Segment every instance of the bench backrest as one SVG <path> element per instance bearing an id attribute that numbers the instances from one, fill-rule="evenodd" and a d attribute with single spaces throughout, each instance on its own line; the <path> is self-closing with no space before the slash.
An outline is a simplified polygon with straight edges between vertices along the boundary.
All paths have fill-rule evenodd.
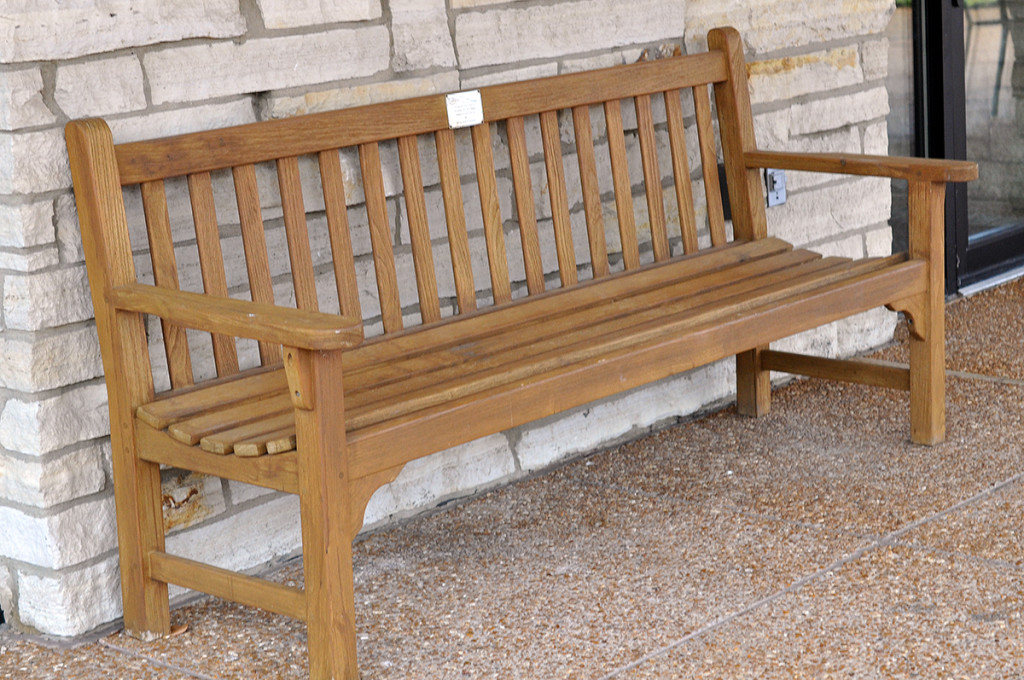
<path id="1" fill-rule="evenodd" d="M 104 288 L 133 280 L 367 318 L 367 335 L 391 333 L 478 308 L 660 262 L 727 239 L 717 168 L 717 144 L 709 87 L 713 89 L 736 239 L 764 237 L 765 223 L 758 172 L 743 168 L 742 153 L 755 147 L 741 44 L 735 30 L 721 29 L 709 34 L 710 52 L 478 89 L 481 106 L 464 107 L 470 118 L 482 111 L 482 121 L 461 128 L 443 94 L 114 146 L 115 179 L 77 187 L 82 227 L 96 242 L 89 273 L 98 308 Z M 164 323 L 161 334 L 167 374 L 163 386 L 184 387 L 207 377 L 232 374 L 248 363 L 281 361 L 280 347 L 245 345 L 217 335 L 204 345 L 214 361 L 193 359 L 203 345 L 193 333 Z M 83 199 L 96 208 L 82 210 Z"/>

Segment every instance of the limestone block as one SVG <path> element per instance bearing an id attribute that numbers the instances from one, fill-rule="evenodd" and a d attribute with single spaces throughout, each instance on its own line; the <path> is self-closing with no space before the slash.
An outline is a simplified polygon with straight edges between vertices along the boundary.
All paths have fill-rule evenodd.
<path id="1" fill-rule="evenodd" d="M 62 269 L 30 274 L 11 274 L 5 277 L 3 296 L 3 307 L 7 327 L 22 330 L 38 330 L 86 320 L 93 317 L 92 307 L 85 267 L 80 266 L 67 269 Z"/>
<path id="2" fill-rule="evenodd" d="M 0 202 L 0 246 L 22 248 L 50 244 L 55 242 L 53 222 L 54 218 L 54 201 L 47 200 L 38 202 L 20 203 L 10 203 Z"/>
<path id="3" fill-rule="evenodd" d="M 115 2 L 92 0 L 70 3 L 59 0 L 37 0 L 4 6 L 4 21 L 0 23 L 0 63 L 68 59 L 84 55 L 191 38 L 227 38 L 242 35 L 246 27 L 237 0 L 168 0 L 161 2 L 150 2 L 146 0 L 122 0 Z"/>
<path id="4" fill-rule="evenodd" d="M 242 97 L 230 101 L 135 115 L 108 121 L 115 143 L 122 143 L 244 124 L 255 122 L 256 118 L 251 101 L 248 97 Z"/>
<path id="5" fill-rule="evenodd" d="M 252 39 L 242 43 L 226 42 L 171 48 L 146 54 L 143 63 L 150 82 L 152 100 L 155 105 L 174 102 L 195 101 L 231 95 L 302 86 L 369 76 L 388 68 L 390 42 L 386 29 L 381 26 L 338 29 L 305 35 Z"/>
<path id="6" fill-rule="evenodd" d="M 859 59 L 857 48 L 852 45 L 833 49 L 768 60 L 751 62 L 748 66 L 751 103 L 755 104 L 790 99 L 806 95 L 849 87 L 863 82 L 864 76 Z"/>
<path id="7" fill-rule="evenodd" d="M 71 188 L 71 178 L 64 137 L 60 128 L 30 132 L 0 133 L 0 156 L 6 160 L 0 166 L 0 194 L 35 193 Z"/>
<path id="8" fill-rule="evenodd" d="M 447 499 L 471 494 L 512 476 L 516 471 L 511 450 L 505 435 L 493 435 L 408 463 L 393 483 L 384 486 L 375 493 L 368 504 L 364 518 L 364 526 L 369 527 L 426 510 Z"/>
<path id="9" fill-rule="evenodd" d="M 35 455 L 41 455 L 72 444 L 98 438 L 110 434 L 106 387 L 102 384 L 90 384 L 64 391 L 57 395 L 36 401 L 28 401 L 17 398 L 8 399 L 0 418 L 0 445 L 10 450 Z"/>
<path id="10" fill-rule="evenodd" d="M 791 115 L 791 135 L 803 135 L 838 129 L 852 124 L 883 119 L 890 111 L 887 90 L 883 87 L 877 87 L 869 90 L 793 105 Z"/>
<path id="11" fill-rule="evenodd" d="M 59 195 L 53 203 L 53 215 L 50 220 L 56 223 L 56 237 L 59 259 L 62 264 L 74 264 L 84 262 L 84 255 L 74 196 L 70 192 Z M 52 231 L 52 222 L 50 227 Z"/>
<path id="12" fill-rule="evenodd" d="M 565 59 L 561 60 L 561 68 L 560 73 L 571 73 L 611 67 L 624 64 L 636 63 L 642 55 L 644 49 L 640 47 L 634 47 L 617 50 L 613 50 L 586 57 Z"/>
<path id="13" fill-rule="evenodd" d="M 0 555 L 49 569 L 61 569 L 93 558 L 116 547 L 116 526 L 113 494 L 83 502 L 50 515 L 31 515 L 12 507 L 0 506 L 0 525 L 5 528 L 0 534 Z M 22 604 L 28 600 L 22 596 Z"/>
<path id="14" fill-rule="evenodd" d="M 868 257 L 876 257 L 887 256 L 891 254 L 893 249 L 892 228 L 888 225 L 869 231 L 865 236 L 865 252 Z"/>
<path id="15" fill-rule="evenodd" d="M 524 427 L 514 450 L 524 472 L 542 469 L 576 454 L 587 452 L 609 445 L 643 429 L 672 418 L 691 414 L 708 404 L 724 398 L 733 390 L 732 370 L 734 362 L 726 360 L 639 388 L 622 395 L 588 405 L 565 414 L 552 417 Z"/>
<path id="16" fill-rule="evenodd" d="M 833 357 L 837 356 L 838 341 L 836 324 L 832 323 L 772 342 L 771 347 L 776 350 L 825 357 Z"/>
<path id="17" fill-rule="evenodd" d="M 9 622 L 15 612 L 14 599 L 14 594 L 15 576 L 12 570 L 3 565 L 0 565 L 0 611 L 5 612 L 5 617 Z"/>
<path id="18" fill-rule="evenodd" d="M 450 0 L 450 2 L 452 9 L 467 9 L 481 7 L 498 4 L 507 4 L 510 0 Z"/>
<path id="19" fill-rule="evenodd" d="M 29 460 L 7 455 L 0 456 L 0 497 L 16 503 L 44 508 L 71 501 L 104 490 L 105 478 L 103 464 L 104 450 L 109 448 L 109 444 L 92 444 L 82 448 L 56 457 L 34 460 Z"/>
<path id="20" fill-rule="evenodd" d="M 452 70 L 427 76 L 392 80 L 382 82 L 310 91 L 298 95 L 273 93 L 266 98 L 263 103 L 266 118 L 278 118 L 316 112 L 341 109 L 375 103 L 459 90 L 459 75 L 457 71 Z"/>
<path id="21" fill-rule="evenodd" d="M 193 472 L 176 472 L 163 478 L 161 487 L 164 528 L 168 534 L 185 529 L 224 512 L 226 505 L 220 478 Z"/>
<path id="22" fill-rule="evenodd" d="M 319 0 L 258 0 L 258 5 L 263 17 L 264 25 L 269 29 L 281 29 L 344 22 L 364 21 L 381 17 L 381 0 L 348 0 L 344 2 L 323 2 Z"/>
<path id="23" fill-rule="evenodd" d="M 461 89 L 471 89 L 510 82 L 518 82 L 531 79 L 551 76 L 559 74 L 558 64 L 553 62 L 518 68 L 506 69 L 469 76 L 462 75 Z"/>
<path id="24" fill-rule="evenodd" d="M 19 128 L 53 124 L 55 117 L 45 104 L 42 97 L 43 82 L 40 69 L 36 67 L 5 71 L 0 71 L 0 130 L 15 130 Z"/>
<path id="25" fill-rule="evenodd" d="M 886 37 L 873 40 L 867 40 L 861 46 L 861 62 L 865 80 L 884 79 L 888 75 L 889 41 Z"/>
<path id="26" fill-rule="evenodd" d="M 814 250 L 826 257 L 833 256 L 854 259 L 859 259 L 864 257 L 864 240 L 862 234 L 855 234 L 850 236 L 830 241 L 826 243 L 815 245 Z"/>
<path id="27" fill-rule="evenodd" d="M 18 272 L 34 272 L 59 264 L 58 250 L 54 245 L 27 251 L 0 251 L 0 270 L 6 270 Z"/>
<path id="28" fill-rule="evenodd" d="M 884 345 L 892 341 L 899 315 L 881 307 L 836 322 L 838 342 L 837 351 L 840 356 L 850 356 L 864 353 Z"/>
<path id="29" fill-rule="evenodd" d="M 121 616 L 121 594 L 118 561 L 115 556 L 81 569 L 64 571 L 48 575 L 21 574 L 19 578 L 19 607 L 17 614 L 22 624 L 47 635 L 68 636 L 80 635 Z"/>
<path id="30" fill-rule="evenodd" d="M 611 0 L 592 0 L 587 2 L 565 2 L 549 5 L 537 5 L 526 7 L 510 6 L 460 14 L 456 17 L 455 36 L 461 67 L 466 69 L 484 66 L 559 57 L 580 52 L 580 36 L 586 36 L 586 51 L 604 50 L 679 38 L 684 31 L 684 1 L 638 0 L 628 3 Z"/>
<path id="31" fill-rule="evenodd" d="M 275 493 L 274 490 L 263 487 L 243 483 L 230 480 L 228 483 L 231 500 L 232 505 L 240 505 L 256 499 L 261 498 Z"/>
<path id="32" fill-rule="evenodd" d="M 171 553 L 231 570 L 247 570 L 296 551 L 301 547 L 301 532 L 298 496 L 286 495 L 226 516 L 219 520 L 175 533 L 167 537 L 167 550 Z"/>
<path id="33" fill-rule="evenodd" d="M 889 152 L 889 138 L 887 125 L 883 122 L 879 122 L 870 125 L 865 128 L 863 138 L 863 153 L 873 155 L 887 155 Z"/>
<path id="34" fill-rule="evenodd" d="M 884 32 L 894 7 L 891 0 L 825 0 L 808 4 L 805 0 L 723 0 L 716 2 L 685 2 L 686 44 L 689 52 L 706 49 L 706 32 L 717 26 L 733 26 L 740 32 L 749 53 L 760 54 L 792 47 L 834 41 L 862 35 L 877 35 Z"/>
<path id="35" fill-rule="evenodd" d="M 790 194 L 787 203 L 769 210 L 767 214 L 769 233 L 799 246 L 804 244 L 821 242 L 839 236 L 851 233 L 864 227 L 886 222 L 889 218 L 891 207 L 891 196 L 888 179 L 868 178 L 847 179 L 815 190 Z"/>
<path id="36" fill-rule="evenodd" d="M 7 388 L 24 392 L 33 392 L 52 389 L 85 381 L 101 376 L 103 371 L 95 325 L 70 327 L 55 333 L 31 337 L 9 334 L 5 337 L 0 337 L 0 384 Z"/>
<path id="37" fill-rule="evenodd" d="M 57 69 L 55 97 L 58 104 L 67 116 L 74 118 L 122 113 L 143 109 L 146 105 L 141 64 L 135 55 L 60 65 Z"/>
<path id="38" fill-rule="evenodd" d="M 391 0 L 390 7 L 392 17 L 391 26 L 394 45 L 393 69 L 398 72 L 439 67 L 456 67 L 456 59 L 444 0 Z"/>

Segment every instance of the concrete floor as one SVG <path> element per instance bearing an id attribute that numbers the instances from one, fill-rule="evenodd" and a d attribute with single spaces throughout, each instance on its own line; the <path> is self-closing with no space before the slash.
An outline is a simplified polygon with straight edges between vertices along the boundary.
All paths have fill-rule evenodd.
<path id="1" fill-rule="evenodd" d="M 906 394 L 809 380 L 777 390 L 772 415 L 756 421 L 739 417 L 730 409 L 652 435 L 360 541 L 355 550 L 360 664 L 365 678 L 749 678 L 840 677 L 1007 678 L 1024 676 L 1024 380 L 1024 281 L 1018 280 L 948 306 L 948 441 L 932 449 L 909 444 Z M 147 645 L 116 633 L 77 647 L 55 647 L 0 631 L 0 678 L 306 678 L 304 624 L 211 598 L 172 612 L 172 624 L 188 624 L 186 633 Z M 279 580 L 301 580 L 301 568 L 292 564 L 274 574 Z M 905 345 L 898 345 L 878 355 L 897 362 L 905 358 Z"/>

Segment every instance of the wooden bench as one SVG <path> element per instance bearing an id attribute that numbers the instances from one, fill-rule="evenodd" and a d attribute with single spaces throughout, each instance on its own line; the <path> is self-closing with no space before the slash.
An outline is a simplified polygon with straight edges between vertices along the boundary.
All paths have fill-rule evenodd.
<path id="1" fill-rule="evenodd" d="M 169 632 L 168 582 L 306 620 L 312 678 L 357 678 L 351 549 L 369 497 L 412 460 L 735 354 L 739 413 L 758 416 L 769 410 L 769 369 L 831 377 L 909 390 L 912 440 L 929 445 L 944 439 L 943 228 L 945 182 L 975 179 L 976 164 L 933 160 L 761 151 L 755 143 L 742 46 L 734 29 L 712 30 L 707 53 L 479 89 L 453 101 L 439 95 L 115 146 L 106 123 L 95 119 L 69 123 L 67 140 L 109 395 L 125 628 L 141 638 Z M 161 464 L 300 495 L 305 590 L 279 585 L 166 553 L 161 510 Z M 910 252 L 858 261 L 819 255 L 767 235 L 761 171 L 764 167 L 888 177 L 909 181 Z M 910 370 L 770 351 L 768 343 L 882 305 L 905 312 L 911 323 Z M 714 91 L 732 215 L 732 239 L 723 218 L 709 88 Z M 187 187 L 193 232 L 182 236 L 168 207 L 171 183 Z M 217 376 L 201 381 L 195 375 L 196 330 L 210 334 Z M 182 239 L 197 255 L 204 293 L 181 290 Z M 274 272 L 265 239 L 274 227 L 286 243 L 290 272 Z M 226 227 L 212 187 L 217 181 L 233 186 L 237 223 Z M 441 186 L 445 232 L 428 221 L 427 180 Z M 353 252 L 354 215 L 364 214 L 373 254 Z M 631 174 L 622 112 L 635 120 L 639 167 Z M 258 340 L 258 365 L 240 369 L 238 337 Z M 163 345 L 170 388 L 157 393 L 163 358 L 151 362 L 150 341 Z M 694 200 L 691 172 L 699 150 L 705 204 Z M 329 233 L 329 245 L 310 246 L 311 213 Z M 129 225 L 132 196 L 140 197 L 145 225 Z M 479 194 L 479 211 L 465 212 L 463 184 Z M 500 184 L 513 187 L 514 211 L 502 212 Z M 381 154 L 398 157 L 402 191 L 393 175 Z M 697 130 L 694 160 L 687 154 L 686 127 Z M 277 189 L 258 186 L 258 173 L 276 176 Z M 147 334 L 146 315 L 159 316 L 161 332 Z M 389 219 L 403 208 L 402 238 Z M 221 252 L 240 232 L 241 252 Z M 534 196 L 545 181 L 547 199 Z"/>

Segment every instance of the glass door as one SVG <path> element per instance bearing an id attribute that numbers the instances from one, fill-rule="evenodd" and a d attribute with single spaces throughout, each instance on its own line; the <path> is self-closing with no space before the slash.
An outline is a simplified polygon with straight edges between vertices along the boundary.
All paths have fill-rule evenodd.
<path id="1" fill-rule="evenodd" d="M 898 0 L 888 29 L 890 114 L 889 119 L 889 154 L 958 159 L 967 158 L 979 162 L 980 180 L 967 184 L 951 184 L 947 191 L 946 218 L 946 290 L 950 294 L 985 283 L 1024 266 L 1024 0 Z M 906 185 L 893 182 L 893 230 L 894 252 L 906 249 Z"/>
<path id="2" fill-rule="evenodd" d="M 1024 48 L 1024 23 L 1024 0 L 961 0 L 964 23 L 964 69 L 965 93 L 966 157 L 979 162 L 980 179 L 967 185 L 967 223 L 959 235 L 962 258 L 959 275 L 961 288 L 985 280 L 1024 265 Z"/>

